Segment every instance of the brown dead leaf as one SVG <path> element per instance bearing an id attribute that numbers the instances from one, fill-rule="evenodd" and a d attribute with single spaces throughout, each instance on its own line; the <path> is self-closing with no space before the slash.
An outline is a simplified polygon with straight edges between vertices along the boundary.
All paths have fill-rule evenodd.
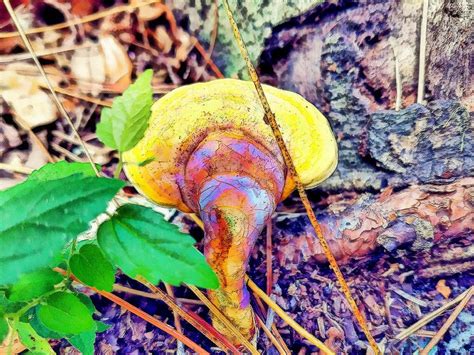
<path id="1" fill-rule="evenodd" d="M 446 280 L 444 279 L 440 279 L 442 280 L 439 280 L 436 286 L 436 290 L 446 299 L 448 299 L 452 291 L 449 286 L 446 285 Z"/>
<path id="2" fill-rule="evenodd" d="M 39 85 L 40 81 L 27 76 L 21 75 L 11 69 L 0 72 L 0 94 L 3 98 L 13 110 L 14 118 L 19 117 L 18 123 L 22 126 L 24 122 L 31 128 L 51 123 L 57 119 L 57 111 L 56 107 L 48 94 L 41 90 Z"/>
<path id="3" fill-rule="evenodd" d="M 99 38 L 99 46 L 94 46 L 87 48 L 83 48 L 76 50 L 71 59 L 71 68 L 72 74 L 77 80 L 92 83 L 100 84 L 102 85 L 106 83 L 118 85 L 121 88 L 125 89 L 130 84 L 131 80 L 132 64 L 125 50 L 113 36 L 109 35 Z M 96 87 L 94 94 L 99 94 L 101 87 Z"/>

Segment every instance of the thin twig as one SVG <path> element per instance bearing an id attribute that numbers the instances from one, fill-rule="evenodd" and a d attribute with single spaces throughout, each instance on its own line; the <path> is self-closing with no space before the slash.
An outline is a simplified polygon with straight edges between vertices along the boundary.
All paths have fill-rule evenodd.
<path id="1" fill-rule="evenodd" d="M 220 70 L 215 64 L 212 59 L 208 55 L 208 54 L 200 43 L 197 39 L 198 38 L 192 37 L 196 40 L 195 43 L 195 47 L 204 58 L 207 64 L 218 78 L 224 78 L 224 76 Z"/>
<path id="2" fill-rule="evenodd" d="M 271 332 L 267 327 L 265 324 L 257 314 L 256 317 L 256 318 L 259 325 L 263 330 L 267 336 L 268 338 L 275 347 L 279 353 L 281 355 L 285 355 L 285 351 L 284 350 L 275 338 Z"/>
<path id="3" fill-rule="evenodd" d="M 45 72 L 36 55 L 34 50 L 23 29 L 10 3 L 10 0 L 5 0 L 4 3 L 6 8 L 10 15 L 18 31 L 21 38 L 32 57 L 42 76 L 46 82 L 49 89 L 52 95 L 56 105 L 59 111 L 65 119 L 69 124 L 74 133 L 78 138 L 81 142 L 81 145 L 88 159 L 93 170 L 98 177 L 100 176 L 99 172 L 97 169 L 87 148 L 82 140 L 71 119 L 61 103 L 52 85 Z"/>
<path id="4" fill-rule="evenodd" d="M 211 312 L 213 314 L 220 320 L 235 337 L 239 339 L 240 343 L 244 346 L 254 355 L 258 355 L 259 353 L 251 343 L 239 332 L 228 318 L 223 315 L 221 311 L 195 286 L 187 284 L 187 287 L 190 288 L 201 301 L 204 302 Z"/>
<path id="5" fill-rule="evenodd" d="M 428 10 L 429 0 L 423 0 L 423 5 L 421 26 L 420 35 L 419 58 L 418 86 L 417 97 L 417 103 L 421 104 L 424 100 L 425 73 L 426 51 L 427 24 L 428 20 Z"/>
<path id="6" fill-rule="evenodd" d="M 206 55 L 208 59 L 209 58 L 212 59 L 212 56 L 214 49 L 218 33 L 218 23 L 219 17 L 218 12 L 219 14 L 218 7 L 218 1 L 216 0 L 214 2 L 214 20 L 209 47 Z M 196 76 L 196 80 L 199 80 L 205 71 L 207 66 L 210 62 L 206 60 L 206 62 L 202 69 Z"/>
<path id="7" fill-rule="evenodd" d="M 454 310 L 446 321 L 436 334 L 430 341 L 426 346 L 420 353 L 420 355 L 427 355 L 430 351 L 442 338 L 452 324 L 463 310 L 473 295 L 474 293 L 474 286 L 471 286 L 466 295 Z"/>
<path id="8" fill-rule="evenodd" d="M 389 41 L 394 55 L 395 69 L 395 76 L 396 90 L 396 94 L 395 111 L 399 111 L 401 107 L 402 95 L 402 84 L 400 71 L 400 67 L 398 58 L 396 41 L 392 38 L 391 37 Z"/>
<path id="9" fill-rule="evenodd" d="M 227 339 L 195 313 L 189 310 L 182 309 L 172 298 L 167 295 L 160 289 L 144 280 L 140 279 L 138 281 L 142 282 L 146 287 L 150 289 L 153 293 L 136 290 L 117 284 L 114 285 L 114 291 L 125 292 L 136 295 L 153 299 L 156 299 L 166 303 L 169 307 L 186 321 L 194 327 L 210 340 L 223 350 L 228 349 L 232 351 L 238 351 L 233 344 L 230 343 Z"/>
<path id="10" fill-rule="evenodd" d="M 50 163 L 51 162 L 55 162 L 55 160 L 41 140 L 32 129 L 26 121 L 21 118 L 22 117 L 17 114 L 14 115 L 16 121 L 18 122 L 21 127 L 27 131 L 33 143 L 37 145 L 39 148 L 44 154 Z M 14 111 L 11 112 L 15 113 Z"/>
<path id="11" fill-rule="evenodd" d="M 183 335 L 177 332 L 175 329 L 136 307 L 119 297 L 109 292 L 103 291 L 90 286 L 85 285 L 80 281 L 73 275 L 69 275 L 71 279 L 80 284 L 85 286 L 86 288 L 95 292 L 115 303 L 120 306 L 163 331 L 177 339 L 181 341 L 190 348 L 195 351 L 199 354 L 210 354 L 197 344 L 190 339 Z M 66 271 L 60 268 L 54 268 L 54 272 L 55 271 L 63 275 L 67 275 Z"/>
<path id="12" fill-rule="evenodd" d="M 38 57 L 47 56 L 54 54 L 81 49 L 88 48 L 97 45 L 92 43 L 85 43 L 80 45 L 75 45 L 67 47 L 62 47 L 50 48 L 42 50 L 37 51 L 36 54 Z M 14 62 L 22 60 L 27 60 L 32 58 L 30 53 L 26 52 L 24 53 L 19 53 L 7 55 L 0 56 L 0 63 L 7 63 Z"/>
<path id="13" fill-rule="evenodd" d="M 381 354 L 375 341 L 370 332 L 366 321 L 352 296 L 348 286 L 333 254 L 330 249 L 312 208 L 304 187 L 297 172 L 291 156 L 285 143 L 281 132 L 275 117 L 270 107 L 256 71 L 251 61 L 247 50 L 238 28 L 227 0 L 223 0 L 228 17 L 243 58 L 246 63 L 249 74 L 254 84 L 265 113 L 265 118 L 267 123 L 271 128 L 289 171 L 293 179 L 302 202 L 306 210 L 307 214 L 331 267 L 333 270 L 340 284 L 345 297 L 349 304 L 355 317 L 365 334 L 372 348 L 376 355 Z"/>
<path id="14" fill-rule="evenodd" d="M 93 21 L 112 15 L 119 13 L 133 10 L 137 8 L 152 4 L 161 1 L 159 0 L 151 0 L 149 1 L 138 2 L 135 4 L 124 5 L 113 7 L 113 8 L 98 12 L 90 15 L 64 22 L 49 26 L 34 28 L 29 29 L 24 33 L 28 35 L 67 28 L 75 25 L 82 24 Z M 11 38 L 21 36 L 21 30 L 19 30 L 17 25 L 18 32 L 0 32 L 0 39 Z M 5 0 L 5 3 L 9 2 L 9 0 Z"/>
<path id="15" fill-rule="evenodd" d="M 446 310 L 460 302 L 467 294 L 469 290 L 467 290 L 461 294 L 454 299 L 440 307 L 440 308 L 428 314 L 421 319 L 417 322 L 401 332 L 395 336 L 395 339 L 402 340 L 408 337 L 427 324 L 442 314 Z"/>
<path id="16" fill-rule="evenodd" d="M 415 297 L 400 289 L 393 289 L 393 292 L 397 293 L 400 296 L 422 307 L 426 307 L 428 306 L 427 302 L 426 302 Z"/>
<path id="17" fill-rule="evenodd" d="M 173 309 L 173 315 L 175 327 L 179 333 L 184 334 L 182 329 L 180 317 L 178 311 L 175 309 Z M 166 291 L 169 297 L 175 302 L 175 297 L 174 292 L 172 286 L 166 283 L 164 283 Z M 184 352 L 179 350 L 183 349 L 182 348 L 182 344 L 179 340 L 177 346 L 177 353 L 179 354 Z"/>
<path id="18" fill-rule="evenodd" d="M 28 175 L 32 173 L 33 169 L 27 167 L 14 165 L 10 164 L 2 163 L 0 163 L 0 170 L 4 170 L 10 172 L 19 173 L 23 174 Z"/>
<path id="19" fill-rule="evenodd" d="M 284 349 L 285 355 L 291 355 L 291 353 L 278 330 L 274 322 L 273 321 L 270 327 L 268 325 L 268 320 L 267 318 L 266 324 L 267 328 L 271 328 L 275 337 L 283 349 Z M 264 307 L 261 299 L 257 294 L 253 293 L 253 295 L 258 306 L 262 314 L 265 314 L 265 309 Z"/>
<path id="20" fill-rule="evenodd" d="M 271 219 L 267 222 L 266 227 L 266 272 L 267 276 L 266 281 L 266 291 L 267 295 L 271 295 L 273 286 L 273 279 L 272 256 L 272 223 Z"/>
<path id="21" fill-rule="evenodd" d="M 272 300 L 267 296 L 263 290 L 262 290 L 247 276 L 246 278 L 247 284 L 253 292 L 257 294 L 270 307 L 289 325 L 299 334 L 311 343 L 321 350 L 327 354 L 336 354 L 318 339 L 311 334 L 303 328 L 290 317 Z"/>
<path id="22" fill-rule="evenodd" d="M 101 106 L 110 107 L 112 106 L 112 102 L 98 99 L 85 95 L 78 93 L 73 92 L 59 87 L 53 87 L 53 90 L 58 93 L 69 96 L 88 102 L 96 104 Z M 40 84 L 41 87 L 46 88 L 47 88 L 47 85 Z"/>

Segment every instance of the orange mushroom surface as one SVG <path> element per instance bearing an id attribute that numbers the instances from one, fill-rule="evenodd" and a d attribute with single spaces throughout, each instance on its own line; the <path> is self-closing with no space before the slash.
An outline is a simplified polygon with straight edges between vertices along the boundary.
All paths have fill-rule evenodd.
<path id="1" fill-rule="evenodd" d="M 153 106 L 149 126 L 142 140 L 131 150 L 124 154 L 125 170 L 128 177 L 141 193 L 159 205 L 177 208 L 184 212 L 195 212 L 202 219 L 205 227 L 204 254 L 219 278 L 221 288 L 209 292 L 210 298 L 249 340 L 255 336 L 254 318 L 244 280 L 248 259 L 256 239 L 280 202 L 294 190 L 294 183 L 286 168 L 281 154 L 270 127 L 263 121 L 264 113 L 252 82 L 229 79 L 222 79 L 180 87 L 161 98 Z M 264 85 L 263 88 L 280 127 L 284 139 L 302 182 L 308 188 L 314 187 L 331 175 L 337 165 L 337 145 L 328 121 L 313 105 L 297 94 Z M 214 320 L 214 327 L 237 343 L 233 336 L 218 320 Z M 139 164 L 145 161 L 152 161 L 147 164 Z"/>

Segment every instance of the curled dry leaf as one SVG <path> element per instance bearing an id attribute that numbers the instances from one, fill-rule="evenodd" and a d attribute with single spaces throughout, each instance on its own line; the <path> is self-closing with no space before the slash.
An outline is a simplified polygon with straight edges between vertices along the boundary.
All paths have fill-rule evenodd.
<path id="1" fill-rule="evenodd" d="M 71 66 L 72 74 L 77 80 L 82 81 L 99 84 L 112 83 L 119 87 L 124 89 L 130 85 L 131 79 L 132 64 L 125 50 L 113 36 L 110 35 L 99 38 L 99 46 L 93 46 L 89 48 L 83 48 L 75 51 L 71 60 Z M 100 87 L 97 87 L 96 94 L 100 93 Z"/>
<path id="2" fill-rule="evenodd" d="M 40 81 L 30 77 L 18 74 L 15 70 L 6 70 L 0 73 L 0 94 L 3 98 L 13 110 L 13 114 L 16 119 L 18 124 L 22 126 L 26 124 L 31 128 L 50 123 L 56 120 L 57 116 L 57 110 L 49 95 L 40 89 Z"/>
<path id="3" fill-rule="evenodd" d="M 436 285 L 436 290 L 446 299 L 448 299 L 451 293 L 451 289 L 450 287 L 446 285 L 446 280 L 444 279 L 440 279 Z"/>

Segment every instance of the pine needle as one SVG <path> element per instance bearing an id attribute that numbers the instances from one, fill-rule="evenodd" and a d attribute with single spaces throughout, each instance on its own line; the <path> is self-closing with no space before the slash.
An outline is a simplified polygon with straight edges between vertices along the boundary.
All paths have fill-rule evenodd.
<path id="1" fill-rule="evenodd" d="M 305 208 L 310 221 L 328 260 L 340 284 L 345 297 L 349 304 L 355 317 L 365 334 L 373 351 L 377 354 L 381 354 L 376 343 L 369 330 L 366 321 L 352 296 L 349 288 L 333 254 L 332 253 L 326 240 L 322 233 L 321 228 L 312 209 L 310 202 L 297 172 L 291 156 L 285 143 L 281 132 L 275 117 L 270 107 L 255 69 L 251 61 L 247 50 L 238 28 L 227 0 L 223 0 L 228 17 L 243 58 L 246 63 L 249 74 L 254 84 L 265 113 L 265 121 L 271 128 L 289 171 L 294 181 L 302 202 Z"/>

